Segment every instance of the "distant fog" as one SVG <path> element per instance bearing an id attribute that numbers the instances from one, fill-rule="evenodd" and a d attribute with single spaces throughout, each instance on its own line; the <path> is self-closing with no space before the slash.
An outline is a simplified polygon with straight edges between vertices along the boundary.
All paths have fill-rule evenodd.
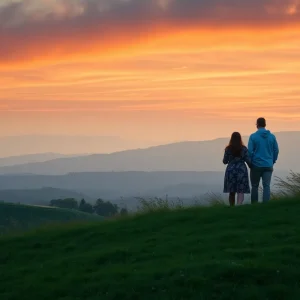
<path id="1" fill-rule="evenodd" d="M 160 144 L 163 143 L 158 141 L 148 141 L 143 139 L 139 141 L 123 139 L 119 137 L 109 136 L 84 136 L 44 135 L 27 135 L 23 136 L 16 136 L 0 137 L 0 157 L 8 157 L 32 154 L 49 153 L 68 155 L 73 154 L 108 153 L 137 148 L 143 148 Z"/>

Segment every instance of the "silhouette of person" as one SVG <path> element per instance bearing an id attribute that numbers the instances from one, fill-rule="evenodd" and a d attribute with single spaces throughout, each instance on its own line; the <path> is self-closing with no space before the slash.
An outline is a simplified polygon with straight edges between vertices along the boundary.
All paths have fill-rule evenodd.
<path id="1" fill-rule="evenodd" d="M 279 147 L 275 136 L 270 131 L 266 129 L 266 120 L 263 118 L 259 118 L 256 123 L 257 131 L 250 136 L 248 146 L 249 155 L 250 157 L 252 166 L 251 167 L 250 177 L 252 189 L 251 190 L 251 203 L 253 204 L 258 202 L 258 191 L 261 178 L 262 179 L 263 189 L 263 202 L 265 203 L 269 201 L 271 196 L 271 192 L 270 188 L 274 165 L 278 159 L 279 151 Z"/>

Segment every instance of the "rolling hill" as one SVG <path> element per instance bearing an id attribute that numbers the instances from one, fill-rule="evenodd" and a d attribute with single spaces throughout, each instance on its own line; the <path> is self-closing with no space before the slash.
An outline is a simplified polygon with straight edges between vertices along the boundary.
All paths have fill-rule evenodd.
<path id="1" fill-rule="evenodd" d="M 77 173 L 62 175 L 0 175 L 0 200 L 4 200 L 12 202 L 43 205 L 48 204 L 51 199 L 64 198 L 74 198 L 79 200 L 83 198 L 91 204 L 100 198 L 113 202 L 121 207 L 125 206 L 131 210 L 135 210 L 138 203 L 136 197 L 150 198 L 151 197 L 160 197 L 179 198 L 187 203 L 193 202 L 209 192 L 217 193 L 222 192 L 222 188 L 224 175 L 223 172 L 105 172 L 101 173 Z M 49 186 L 54 188 L 43 188 Z"/>
<path id="2" fill-rule="evenodd" d="M 228 142 L 228 138 L 209 141 L 195 142 L 183 142 L 153 147 L 145 149 L 130 150 L 108 154 L 98 154 L 76 157 L 55 159 L 50 161 L 25 164 L 0 168 L 0 174 L 18 174 L 22 173 L 37 174 L 50 174 L 54 175 L 63 174 L 74 172 L 99 172 L 148 171 L 223 171 L 222 159 L 224 147 Z M 300 161 L 298 158 L 298 145 L 300 145 L 300 132 L 282 132 L 276 134 L 280 147 L 280 158 L 275 168 L 285 171 L 292 169 L 295 171 L 300 171 Z M 245 143 L 247 143 L 247 137 L 244 137 Z"/>
<path id="3" fill-rule="evenodd" d="M 40 227 L 40 226 L 51 225 L 55 225 L 63 223 L 90 221 L 101 220 L 101 218 L 95 215 L 87 214 L 77 211 L 62 209 L 46 207 L 33 206 L 16 204 L 6 203 L 0 202 L 0 235 L 5 233 L 14 232 L 18 232 Z"/>
<path id="4" fill-rule="evenodd" d="M 6 202 L 26 204 L 35 205 L 48 205 L 50 201 L 54 199 L 58 199 L 73 198 L 79 201 L 83 198 L 88 201 L 91 199 L 89 197 L 81 193 L 73 192 L 75 191 L 66 190 L 55 188 L 45 188 L 33 189 L 27 188 L 25 189 L 0 189 L 0 201 Z"/>
<path id="5" fill-rule="evenodd" d="M 224 176 L 223 172 L 92 172 L 88 173 L 83 172 L 79 173 L 73 173 L 62 175 L 0 175 L 0 190 L 15 189 L 40 189 L 47 186 L 68 191 L 79 190 L 101 190 L 109 192 L 116 190 L 124 190 L 126 193 L 131 192 L 139 193 L 141 191 L 147 191 L 163 189 L 167 186 L 176 185 L 184 183 L 201 184 L 205 185 L 214 184 L 218 184 L 223 181 Z"/>
<path id="6" fill-rule="evenodd" d="M 95 136 L 77 135 L 73 136 L 69 135 L 24 135 L 20 136 L 12 136 L 0 137 L 0 145 L 1 143 L 0 154 L 1 157 L 29 155 L 35 155 L 35 153 L 46 153 L 50 152 L 55 153 L 69 154 L 86 153 L 108 153 L 137 147 L 141 147 L 141 145 L 148 146 L 159 144 L 160 143 L 149 141 L 140 141 L 140 142 L 129 140 L 125 140 L 117 136 Z"/>
<path id="7" fill-rule="evenodd" d="M 293 201 L 279 201 L 265 205 L 244 206 L 233 208 L 226 207 L 196 208 L 171 212 L 160 212 L 127 218 L 111 222 L 51 228 L 19 236 L 9 236 L 0 238 L 0 266 L 1 270 L 0 299 L 13 300 L 38 300 L 105 299 L 109 300 L 118 299 L 168 299 L 172 300 L 189 299 L 193 300 L 208 299 L 229 300 L 300 299 L 299 275 L 300 257 L 300 199 Z"/>
<path id="8" fill-rule="evenodd" d="M 0 158 L 0 167 L 7 166 L 11 166 L 21 164 L 34 163 L 39 162 L 43 162 L 59 158 L 68 157 L 72 157 L 72 155 L 67 155 L 56 153 L 40 153 L 36 154 L 32 154 L 16 156 L 12 156 Z"/>
<path id="9" fill-rule="evenodd" d="M 105 172 L 101 173 L 78 173 L 62 175 L 0 175 L 0 200 L 19 203 L 46 205 L 53 199 L 64 198 L 74 198 L 80 201 L 83 197 L 88 202 L 93 203 L 99 198 L 108 200 L 122 207 L 125 205 L 129 209 L 135 209 L 138 204 L 136 197 L 141 197 L 145 198 L 154 197 L 163 197 L 176 198 L 180 197 L 185 203 L 193 202 L 209 192 L 213 192 L 217 193 L 222 192 L 222 187 L 224 175 L 223 172 L 117 172 Z M 53 188 L 43 188 L 50 185 Z"/>

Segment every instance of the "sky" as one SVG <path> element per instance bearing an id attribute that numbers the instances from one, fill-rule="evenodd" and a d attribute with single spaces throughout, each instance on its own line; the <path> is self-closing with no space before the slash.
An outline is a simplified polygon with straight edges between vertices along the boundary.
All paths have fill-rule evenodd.
<path id="1" fill-rule="evenodd" d="M 300 129 L 300 0 L 96 0 L 1 0 L 0 9 L 0 136 L 41 134 L 48 135 L 110 135 L 132 140 L 166 142 L 184 140 L 202 140 L 228 136 L 235 130 L 247 135 L 255 130 L 255 119 L 262 116 L 267 118 L 269 128 L 273 131 L 291 131 Z"/>

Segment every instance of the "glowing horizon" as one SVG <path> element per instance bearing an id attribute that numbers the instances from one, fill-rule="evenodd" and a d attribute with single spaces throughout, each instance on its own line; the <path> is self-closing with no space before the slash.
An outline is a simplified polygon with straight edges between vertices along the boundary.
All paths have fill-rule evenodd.
<path id="1" fill-rule="evenodd" d="M 92 134 L 116 135 L 138 139 L 147 136 L 161 140 L 204 139 L 229 135 L 232 130 L 240 130 L 245 135 L 254 130 L 253 125 L 257 117 L 266 116 L 274 131 L 300 130 L 300 0 L 257 1 L 233 0 L 186 0 L 184 6 L 181 0 L 106 1 L 78 0 L 43 1 L 31 0 L 15 1 L 5 0 L 0 7 L 0 104 L 1 124 L 0 135 L 41 133 Z"/>

